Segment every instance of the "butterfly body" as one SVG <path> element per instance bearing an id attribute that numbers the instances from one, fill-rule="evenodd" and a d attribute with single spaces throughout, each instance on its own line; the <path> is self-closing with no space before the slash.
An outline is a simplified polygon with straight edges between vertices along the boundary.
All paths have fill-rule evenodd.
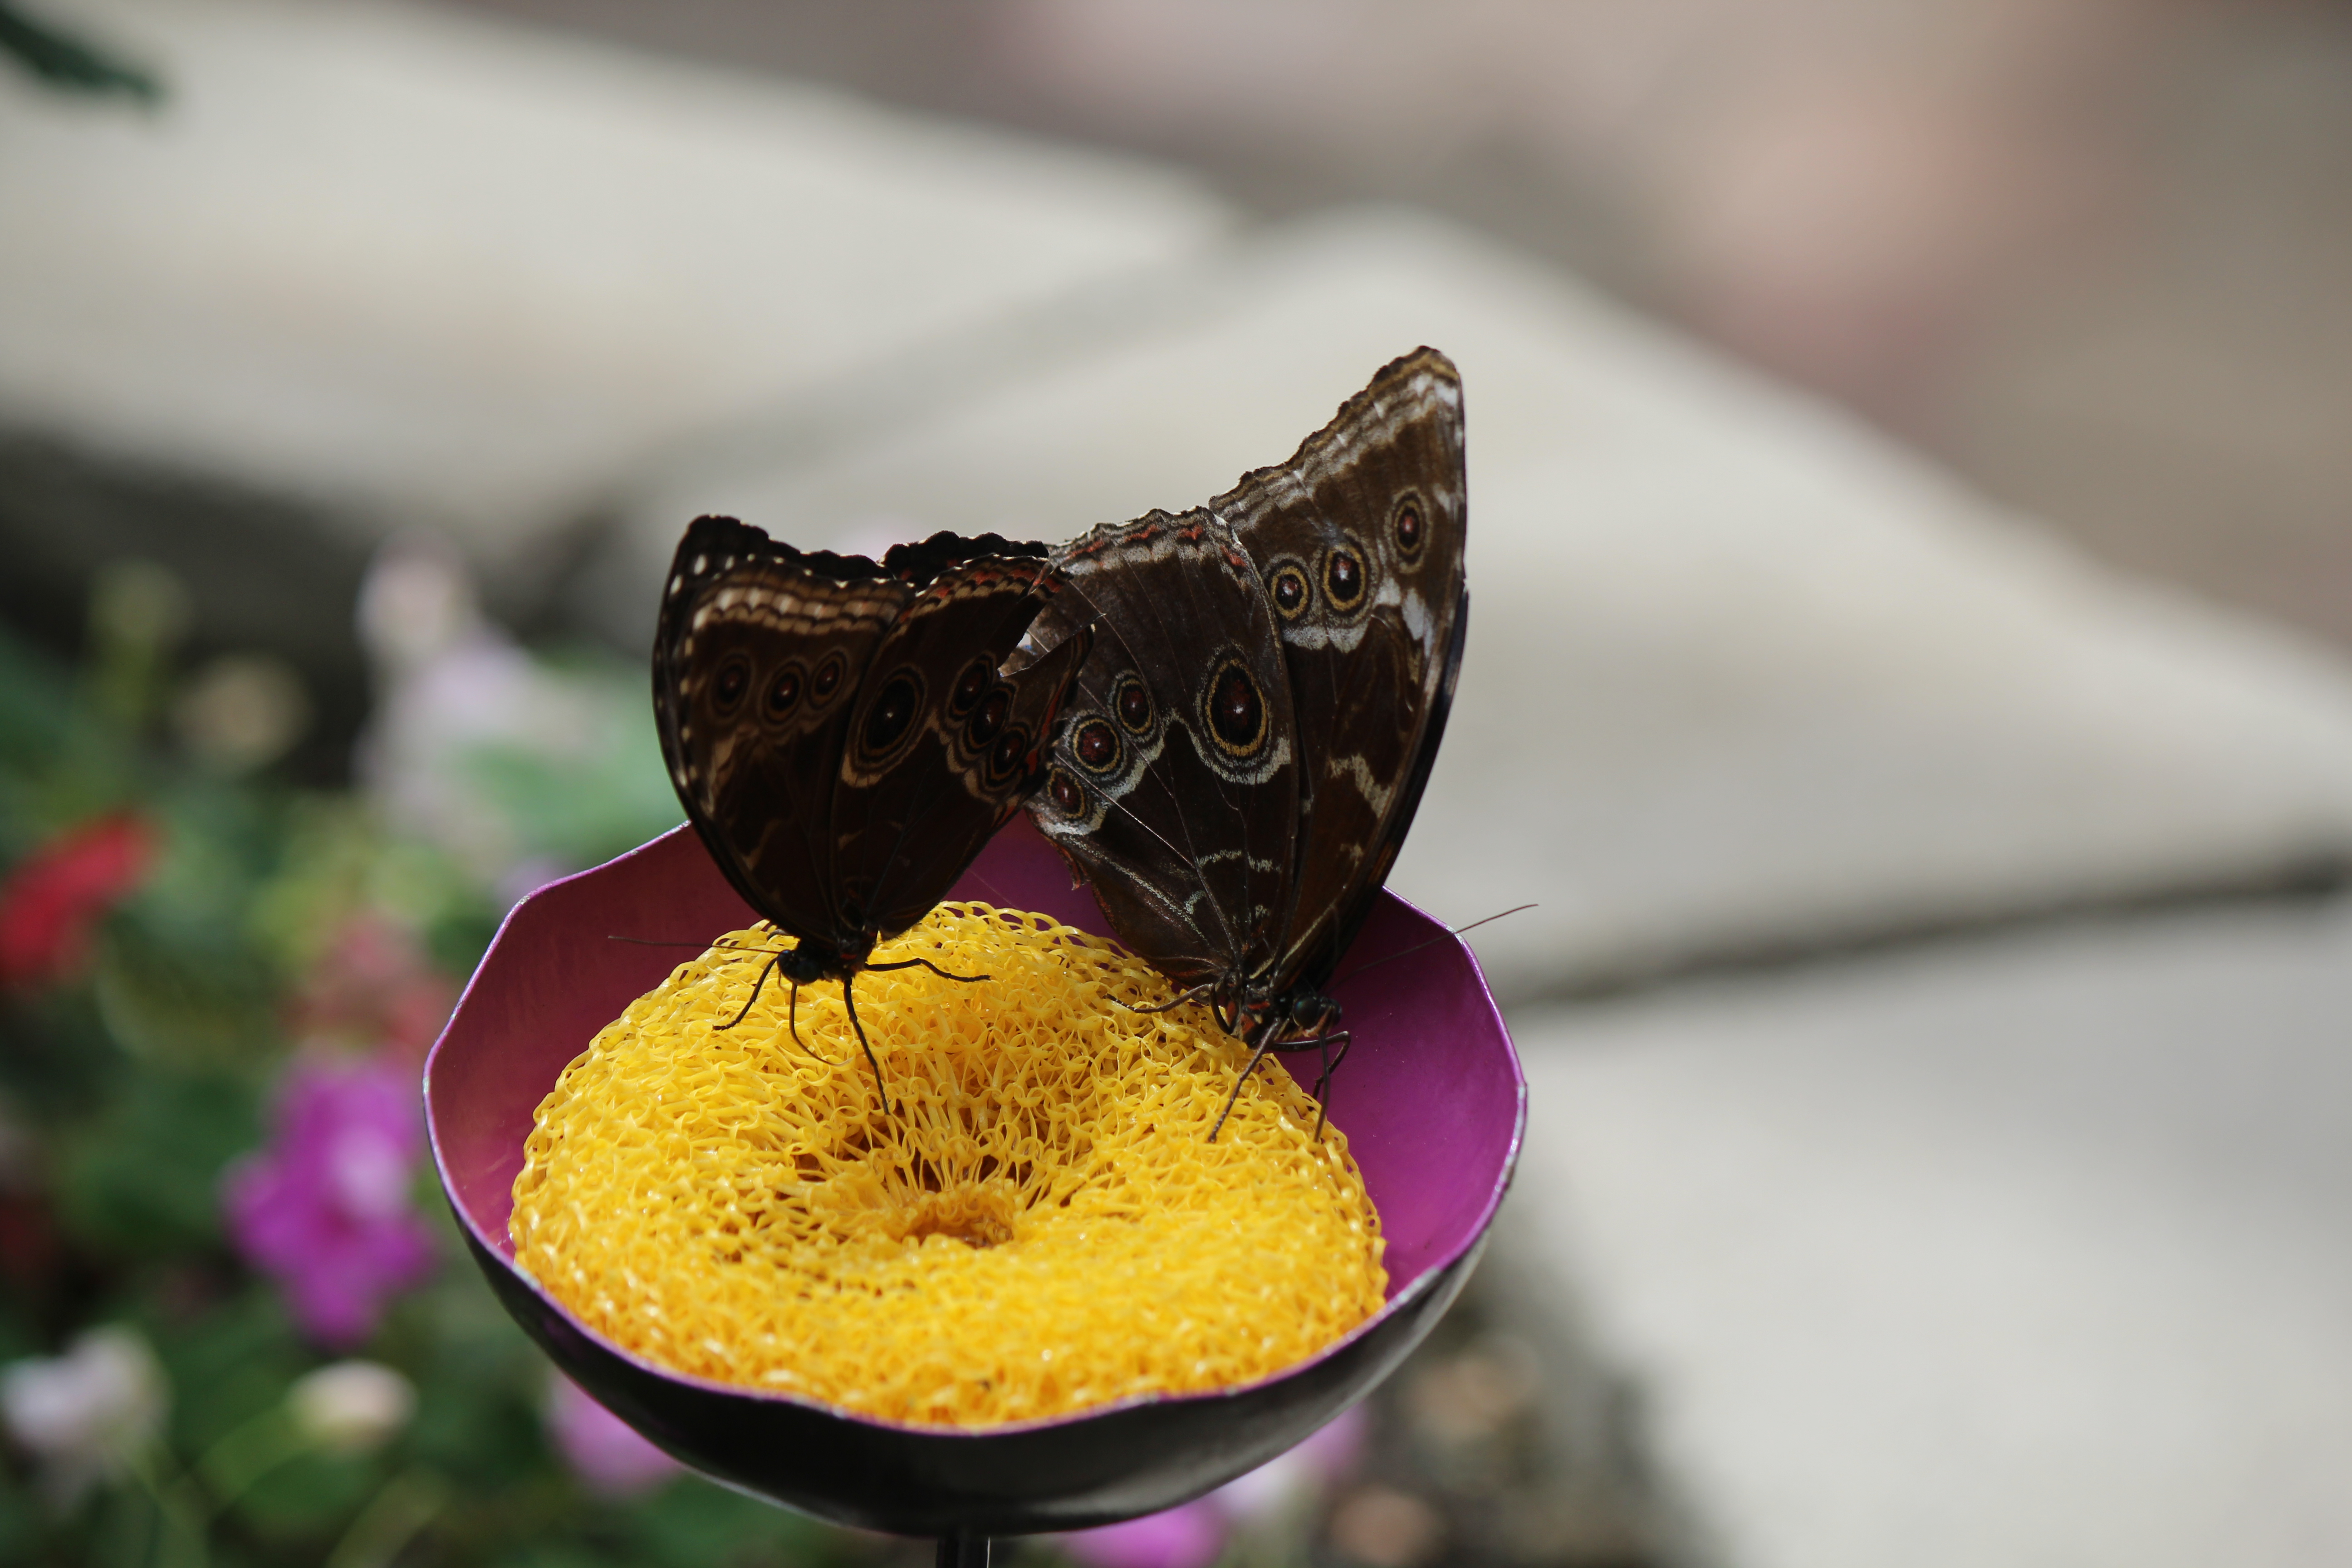
<path id="1" fill-rule="evenodd" d="M 1045 753 L 1087 644 L 1086 631 L 1016 672 L 1003 667 L 1056 588 L 1044 546 L 947 534 L 893 549 L 882 561 L 795 550 L 731 519 L 704 517 L 687 530 L 667 579 L 653 658 L 654 704 L 665 760 L 688 816 L 729 880 L 753 909 L 797 943 L 769 957 L 769 968 L 797 986 L 824 979 L 849 984 L 878 942 L 921 920 L 1045 774 Z"/>
<path id="2" fill-rule="evenodd" d="M 1098 628 L 1031 816 L 1089 880 L 1117 935 L 1259 1051 L 1345 1046 L 1340 1005 L 1324 991 L 1387 875 L 1420 801 L 1450 706 L 1468 618 L 1462 550 L 1466 500 L 1459 378 L 1445 356 L 1425 349 L 1389 364 L 1286 463 L 1253 472 L 1203 507 L 1097 529 L 1055 554 L 1069 591 L 1041 616 L 1032 639 L 1043 647 L 1090 618 Z"/>

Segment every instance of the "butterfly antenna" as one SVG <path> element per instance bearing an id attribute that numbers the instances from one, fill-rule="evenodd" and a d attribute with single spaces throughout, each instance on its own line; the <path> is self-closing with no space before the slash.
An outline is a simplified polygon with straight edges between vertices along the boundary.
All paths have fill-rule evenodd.
<path id="1" fill-rule="evenodd" d="M 1507 916 L 1539 907 L 1536 902 L 1518 906 L 1448 931 L 1444 935 L 1430 939 L 1358 967 L 1331 984 L 1335 986 L 1369 970 L 1407 956 L 1452 938 L 1457 938 L 1466 931 Z"/>
<path id="2" fill-rule="evenodd" d="M 1207 1141 L 1213 1143 L 1237 1101 L 1239 1095 L 1249 1078 L 1271 1048 L 1280 1024 L 1278 1020 L 1269 1024 L 1262 1036 L 1243 1072 L 1237 1079 L 1235 1085 Z"/>
<path id="3" fill-rule="evenodd" d="M 883 1099 L 886 1116 L 895 1118 L 895 1110 L 883 1079 L 881 1070 L 866 1036 L 855 1012 L 853 989 L 854 973 L 843 977 L 845 1005 L 850 1021 L 874 1073 L 877 1090 Z"/>
<path id="4" fill-rule="evenodd" d="M 782 954 L 778 953 L 772 956 L 762 968 L 750 997 L 733 1019 L 727 1025 L 718 1026 L 722 1030 L 730 1030 L 741 1023 L 757 1001 L 764 986 L 765 981 L 775 969 Z"/>
<path id="5" fill-rule="evenodd" d="M 927 968 L 940 978 L 959 983 L 977 983 L 990 980 L 993 977 L 988 974 L 962 975 L 950 973 L 929 961 L 919 957 L 879 964 L 868 963 L 859 966 L 866 972 L 887 972 L 919 966 Z"/>
<path id="6" fill-rule="evenodd" d="M 730 952 L 761 952 L 775 951 L 762 947 L 751 947 L 720 942 L 693 942 L 645 939 L 609 933 L 605 940 L 640 945 Z"/>

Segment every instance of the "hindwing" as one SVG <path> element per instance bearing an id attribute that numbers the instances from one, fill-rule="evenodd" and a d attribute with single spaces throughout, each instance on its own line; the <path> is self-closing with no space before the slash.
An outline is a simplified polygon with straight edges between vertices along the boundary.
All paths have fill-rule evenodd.
<path id="1" fill-rule="evenodd" d="M 1281 919 L 1290 899 L 1299 773 L 1288 685 L 1274 639 L 1273 612 L 1248 557 L 1224 524 L 1203 510 L 1176 516 L 1156 511 L 1129 523 L 1098 528 L 1055 554 L 1066 593 L 1036 624 L 1034 640 L 1049 646 L 1084 617 L 1096 625 L 1095 647 L 1080 671 L 1045 786 L 1030 803 L 1033 817 L 1089 879 L 1115 931 L 1183 986 L 1238 970 L 1255 974 L 1276 962 Z"/>

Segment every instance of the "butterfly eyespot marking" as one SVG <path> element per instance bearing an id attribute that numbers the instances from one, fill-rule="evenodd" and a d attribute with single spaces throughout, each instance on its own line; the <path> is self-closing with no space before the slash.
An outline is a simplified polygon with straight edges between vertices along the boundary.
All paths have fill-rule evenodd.
<path id="1" fill-rule="evenodd" d="M 796 664 L 788 664 L 775 675 L 769 685 L 764 700 L 765 711 L 770 719 L 780 719 L 787 715 L 796 706 L 802 692 L 803 682 L 803 673 Z"/>
<path id="2" fill-rule="evenodd" d="M 1333 607 L 1343 612 L 1353 608 L 1364 596 L 1365 575 L 1361 561 L 1356 554 L 1347 549 L 1333 549 L 1326 558 L 1323 574 L 1323 584 L 1327 597 Z"/>
<path id="3" fill-rule="evenodd" d="M 1150 731 L 1153 717 L 1151 699 L 1147 689 L 1138 677 L 1131 673 L 1122 677 L 1114 693 L 1112 704 L 1120 722 L 1129 731 L 1139 734 Z"/>
<path id="4" fill-rule="evenodd" d="M 1311 600 L 1311 587 L 1306 573 L 1296 562 L 1283 562 L 1274 572 L 1270 584 L 1270 595 L 1276 612 L 1286 621 L 1294 620 L 1307 609 Z"/>
<path id="5" fill-rule="evenodd" d="M 1216 667 L 1203 690 L 1203 706 L 1206 726 L 1220 748 L 1229 754 L 1245 757 L 1257 752 L 1265 742 L 1267 728 L 1265 700 L 1250 672 L 1237 657 L 1230 657 Z"/>
<path id="6" fill-rule="evenodd" d="M 950 698 L 948 711 L 950 717 L 961 720 L 977 704 L 989 687 L 993 674 L 990 662 L 984 658 L 978 658 L 969 665 L 960 676 Z"/>
<path id="7" fill-rule="evenodd" d="M 712 679 L 713 707 L 722 715 L 731 711 L 742 700 L 751 683 L 751 665 L 748 657 L 739 654 L 725 660 Z"/>
<path id="8" fill-rule="evenodd" d="M 867 713 L 861 739 L 862 748 L 871 756 L 879 757 L 888 752 L 908 731 L 921 706 L 922 688 L 920 678 L 908 668 L 894 672 L 881 688 Z"/>
<path id="9" fill-rule="evenodd" d="M 705 555 L 697 555 L 691 566 L 691 574 L 698 577 L 706 573 L 709 565 L 709 558 Z"/>
<path id="10" fill-rule="evenodd" d="M 1076 780 L 1068 773 L 1055 767 L 1051 772 L 1046 789 L 1047 795 L 1056 808 L 1067 816 L 1076 816 L 1083 814 L 1085 804 L 1084 793 Z"/>
<path id="11" fill-rule="evenodd" d="M 1004 732 L 992 748 L 988 760 L 989 772 L 992 782 L 1001 782 L 1011 778 L 1021 771 L 1027 752 L 1028 737 L 1024 727 L 1016 725 Z"/>
<path id="12" fill-rule="evenodd" d="M 1118 738 L 1109 723 L 1099 718 L 1092 718 L 1082 723 L 1072 737 L 1071 752 L 1082 767 L 1090 773 L 1100 774 L 1114 771 L 1118 763 L 1121 747 Z"/>
<path id="13" fill-rule="evenodd" d="M 1011 694 L 1001 688 L 991 694 L 973 715 L 968 726 L 968 738 L 974 746 L 984 745 L 994 737 L 1003 726 L 1009 712 Z"/>
<path id="14" fill-rule="evenodd" d="M 831 654 L 821 663 L 811 680 L 811 691 L 815 701 L 821 704 L 830 700 L 841 687 L 845 670 L 845 658 L 837 651 Z"/>
<path id="15" fill-rule="evenodd" d="M 674 575 L 669 581 L 667 591 L 667 596 L 675 597 L 682 590 L 685 580 L 682 575 Z"/>
<path id="16" fill-rule="evenodd" d="M 1392 519 L 1392 534 L 1401 556 L 1409 563 L 1419 556 L 1427 533 L 1423 500 L 1417 493 L 1408 492 L 1396 502 Z"/>

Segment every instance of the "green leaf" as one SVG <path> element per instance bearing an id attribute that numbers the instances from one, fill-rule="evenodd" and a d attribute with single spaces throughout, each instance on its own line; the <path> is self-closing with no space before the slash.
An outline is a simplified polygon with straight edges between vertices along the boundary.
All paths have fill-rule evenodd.
<path id="1" fill-rule="evenodd" d="M 290 1384 L 316 1358 L 298 1339 L 273 1287 L 251 1280 L 242 1289 L 192 1317 L 164 1312 L 149 1313 L 145 1325 L 175 1393 L 171 1421 L 176 1448 L 192 1458 L 200 1457 L 231 1431 L 282 1401 Z"/>
<path id="2" fill-rule="evenodd" d="M 120 1090 L 124 1059 L 100 1016 L 88 990 L 78 988 L 26 997 L 0 996 L 0 1084 L 20 1106 L 36 1129 L 55 1124 L 58 1120 L 91 1115 Z"/>
<path id="3" fill-rule="evenodd" d="M 254 1480 L 233 1510 L 236 1519 L 266 1541 L 305 1540 L 325 1547 L 382 1483 L 382 1466 L 374 1458 L 352 1458 L 313 1452 L 293 1459 Z"/>
<path id="4" fill-rule="evenodd" d="M 129 1253 L 149 1261 L 173 1250 L 209 1246 L 219 1240 L 217 1182 L 229 1161 L 260 1142 L 260 1118 L 253 1089 L 235 1078 L 189 1073 L 156 1067 L 129 1074 L 122 1095 L 105 1113 L 68 1139 L 61 1173 L 60 1215 L 69 1232 L 96 1247 Z"/>
<path id="5" fill-rule="evenodd" d="M 12 55 L 36 77 L 61 89 L 95 93 L 118 92 L 151 104 L 161 98 L 162 85 L 152 75 L 48 24 L 37 21 L 12 4 L 0 0 L 0 52 Z"/>
<path id="6" fill-rule="evenodd" d="M 811 1563 L 824 1560 L 841 1537 L 826 1526 L 775 1506 L 726 1489 L 695 1476 L 673 1481 L 634 1509 L 628 1522 L 635 1560 L 664 1568 L 700 1568 L 718 1563 Z"/>
<path id="7" fill-rule="evenodd" d="M 16 1475 L 0 1467 L 0 1564 L 7 1568 L 37 1563 L 47 1554 L 44 1551 L 45 1523 L 36 1500 L 18 1484 Z"/>
<path id="8" fill-rule="evenodd" d="M 133 914 L 110 921 L 100 945 L 92 994 L 111 1037 L 135 1058 L 185 1068 L 252 1068 L 274 1057 L 280 1044 L 268 972 L 255 956 L 236 943 L 200 946 L 163 940 Z"/>

